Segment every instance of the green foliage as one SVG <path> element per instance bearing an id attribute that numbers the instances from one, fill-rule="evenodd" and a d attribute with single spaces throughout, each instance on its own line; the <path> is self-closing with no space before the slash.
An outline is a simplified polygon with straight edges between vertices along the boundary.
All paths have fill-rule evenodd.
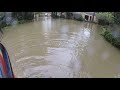
<path id="1" fill-rule="evenodd" d="M 107 39 L 110 43 L 114 43 L 114 38 L 111 33 L 106 31 L 105 35 L 106 41 Z"/>
<path id="2" fill-rule="evenodd" d="M 30 21 L 34 19 L 34 13 L 32 12 L 12 12 L 12 17 L 18 20 L 19 24 L 24 23 Z M 9 25 L 7 25 L 5 20 L 5 16 L 4 12 L 0 12 L 0 28 L 3 28 L 7 26 L 11 26 Z"/>
<path id="3" fill-rule="evenodd" d="M 0 12 L 0 28 L 2 28 L 6 26 L 6 24 L 7 23 L 3 22 L 4 17 L 4 13 L 2 12 Z"/>
<path id="4" fill-rule="evenodd" d="M 101 35 L 103 35 L 104 37 L 106 30 L 104 27 L 101 33 Z"/>
<path id="5" fill-rule="evenodd" d="M 3 21 L 0 25 L 0 28 L 3 28 L 7 26 L 8 25 L 4 22 Z"/>
<path id="6" fill-rule="evenodd" d="M 103 31 L 101 35 L 103 35 L 105 39 L 113 45 L 119 48 L 120 48 L 120 37 L 114 37 L 111 33 L 111 32 L 107 30 L 104 28 L 103 27 Z"/>
<path id="7" fill-rule="evenodd" d="M 19 20 L 30 20 L 34 19 L 34 13 L 32 12 L 13 12 L 12 15 L 13 17 Z"/>
<path id="8" fill-rule="evenodd" d="M 2 12 L 0 12 L 0 20 L 4 17 L 4 13 Z"/>
<path id="9" fill-rule="evenodd" d="M 84 21 L 84 17 L 83 19 L 82 15 L 79 15 L 81 16 L 77 19 L 76 20 L 80 21 Z"/>
<path id="10" fill-rule="evenodd" d="M 119 24 L 120 22 L 120 12 L 113 12 L 112 14 L 114 15 L 114 19 L 115 23 Z"/>
<path id="11" fill-rule="evenodd" d="M 97 13 L 96 16 L 98 19 L 98 24 L 103 25 L 107 25 L 115 23 L 114 22 L 114 17 L 112 13 L 110 12 L 103 12 L 105 13 L 99 12 L 101 13 Z"/>

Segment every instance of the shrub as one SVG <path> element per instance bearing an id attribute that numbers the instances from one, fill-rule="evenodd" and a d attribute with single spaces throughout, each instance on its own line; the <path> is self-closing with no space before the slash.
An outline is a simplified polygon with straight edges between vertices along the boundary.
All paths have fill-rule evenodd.
<path id="1" fill-rule="evenodd" d="M 97 13 L 96 16 L 98 19 L 98 24 L 103 25 L 108 25 L 114 23 L 114 17 L 112 13 L 108 12 L 103 12 L 105 13 Z"/>
<path id="2" fill-rule="evenodd" d="M 101 35 L 105 36 L 105 35 L 109 33 L 111 31 L 109 31 L 105 28 L 101 28 L 103 29 Z"/>
<path id="3" fill-rule="evenodd" d="M 103 30 L 101 34 L 102 35 L 103 35 L 105 39 L 113 45 L 119 48 L 120 48 L 120 37 L 114 37 L 111 32 L 104 28 L 103 29 Z"/>
<path id="4" fill-rule="evenodd" d="M 106 41 L 107 39 L 110 43 L 114 43 L 113 40 L 114 42 L 114 38 L 111 33 L 107 32 L 105 34 Z"/>
<path id="5" fill-rule="evenodd" d="M 120 24 L 120 12 L 113 12 L 114 18 L 116 24 Z"/>
<path id="6" fill-rule="evenodd" d="M 113 45 L 119 48 L 120 48 L 120 37 L 116 37 L 118 38 L 114 38 Z"/>
<path id="7" fill-rule="evenodd" d="M 34 13 L 32 12 L 14 12 L 13 11 L 12 16 L 20 21 L 21 20 L 30 20 L 34 19 Z"/>
<path id="8" fill-rule="evenodd" d="M 83 19 L 82 15 L 80 15 L 79 18 L 74 18 L 79 21 L 84 21 L 84 17 Z"/>

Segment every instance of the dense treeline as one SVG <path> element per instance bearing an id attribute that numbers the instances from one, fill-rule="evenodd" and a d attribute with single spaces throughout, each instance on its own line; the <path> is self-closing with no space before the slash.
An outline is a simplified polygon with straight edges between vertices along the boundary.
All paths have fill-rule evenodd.
<path id="1" fill-rule="evenodd" d="M 13 17 L 18 19 L 19 20 L 32 20 L 34 17 L 34 13 L 32 12 L 13 12 L 12 15 Z"/>
<path id="2" fill-rule="evenodd" d="M 34 13 L 32 12 L 10 12 L 12 13 L 1 12 L 0 15 L 0 28 L 2 28 L 13 24 L 13 20 L 14 22 L 15 20 L 19 23 L 23 23 L 34 19 Z M 10 19 L 12 20 L 9 20 Z M 9 22 L 9 23 L 8 24 L 8 22 Z"/>
<path id="3" fill-rule="evenodd" d="M 61 18 L 72 19 L 80 21 L 84 21 L 84 17 L 83 19 L 82 15 L 78 15 L 77 17 L 73 14 L 70 12 L 52 12 L 51 15 L 53 18 Z"/>
<path id="4" fill-rule="evenodd" d="M 112 12 L 112 13 L 114 17 L 115 23 L 118 24 L 120 23 L 120 12 Z"/>
<path id="5" fill-rule="evenodd" d="M 115 24 L 119 24 L 120 22 L 120 12 L 96 12 L 96 16 L 98 20 L 98 24 L 103 25 L 108 25 Z M 52 15 L 50 15 L 54 18 L 63 17 L 68 19 L 72 18 L 73 14 L 72 16 L 72 13 L 68 12 L 52 12 Z M 80 15 L 80 21 L 84 20 L 83 19 Z M 63 16 L 62 13 L 65 13 Z M 61 14 L 60 15 L 60 13 L 61 13 Z M 73 17 L 73 19 L 74 19 L 74 18 Z"/>
<path id="6" fill-rule="evenodd" d="M 120 24 L 120 12 L 98 12 L 96 15 L 96 16 L 98 20 L 98 24 L 103 25 L 117 24 Z"/>

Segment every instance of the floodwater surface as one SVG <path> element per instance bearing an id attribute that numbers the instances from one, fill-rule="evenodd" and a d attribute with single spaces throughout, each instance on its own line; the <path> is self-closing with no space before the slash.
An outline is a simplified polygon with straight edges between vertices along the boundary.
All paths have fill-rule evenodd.
<path id="1" fill-rule="evenodd" d="M 39 18 L 39 20 L 25 24 L 15 25 L 8 27 L 3 30 L 4 34 L 2 38 L 2 42 L 8 51 L 11 61 L 15 77 L 22 78 L 54 78 L 94 78 L 119 77 L 120 71 L 120 51 L 116 48 L 106 41 L 104 39 L 100 34 L 101 32 L 101 26 L 92 23 L 76 21 L 75 20 L 57 19 L 53 19 L 49 17 L 42 17 L 44 18 Z"/>

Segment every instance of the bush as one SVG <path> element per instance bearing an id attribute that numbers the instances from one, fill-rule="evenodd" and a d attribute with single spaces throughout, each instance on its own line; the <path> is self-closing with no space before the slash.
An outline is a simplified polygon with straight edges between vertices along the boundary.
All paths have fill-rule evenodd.
<path id="1" fill-rule="evenodd" d="M 83 19 L 82 15 L 80 15 L 79 18 L 74 18 L 79 21 L 84 21 L 84 17 Z"/>
<path id="2" fill-rule="evenodd" d="M 103 29 L 101 35 L 105 36 L 107 34 L 111 32 L 109 31 L 105 28 L 101 28 Z"/>
<path id="3" fill-rule="evenodd" d="M 119 48 L 120 48 L 120 36 L 119 38 L 115 38 L 114 41 L 113 45 Z"/>
<path id="4" fill-rule="evenodd" d="M 116 24 L 120 24 L 120 12 L 113 12 L 114 18 Z"/>
<path id="5" fill-rule="evenodd" d="M 114 38 L 111 33 L 107 32 L 105 34 L 106 41 L 107 39 L 110 43 L 114 43 L 113 40 L 114 42 Z"/>
<path id="6" fill-rule="evenodd" d="M 107 25 L 115 23 L 114 22 L 114 17 L 112 13 L 108 12 L 103 12 L 105 13 L 97 13 L 96 16 L 98 19 L 98 24 L 103 25 Z"/>
<path id="7" fill-rule="evenodd" d="M 30 20 L 34 19 L 34 13 L 32 12 L 13 12 L 12 15 L 14 18 L 18 19 L 18 21 L 23 20 Z"/>
<path id="8" fill-rule="evenodd" d="M 103 30 L 101 34 L 102 35 L 103 35 L 105 39 L 113 45 L 119 48 L 120 48 L 120 37 L 114 37 L 111 32 L 104 28 L 103 29 Z"/>

